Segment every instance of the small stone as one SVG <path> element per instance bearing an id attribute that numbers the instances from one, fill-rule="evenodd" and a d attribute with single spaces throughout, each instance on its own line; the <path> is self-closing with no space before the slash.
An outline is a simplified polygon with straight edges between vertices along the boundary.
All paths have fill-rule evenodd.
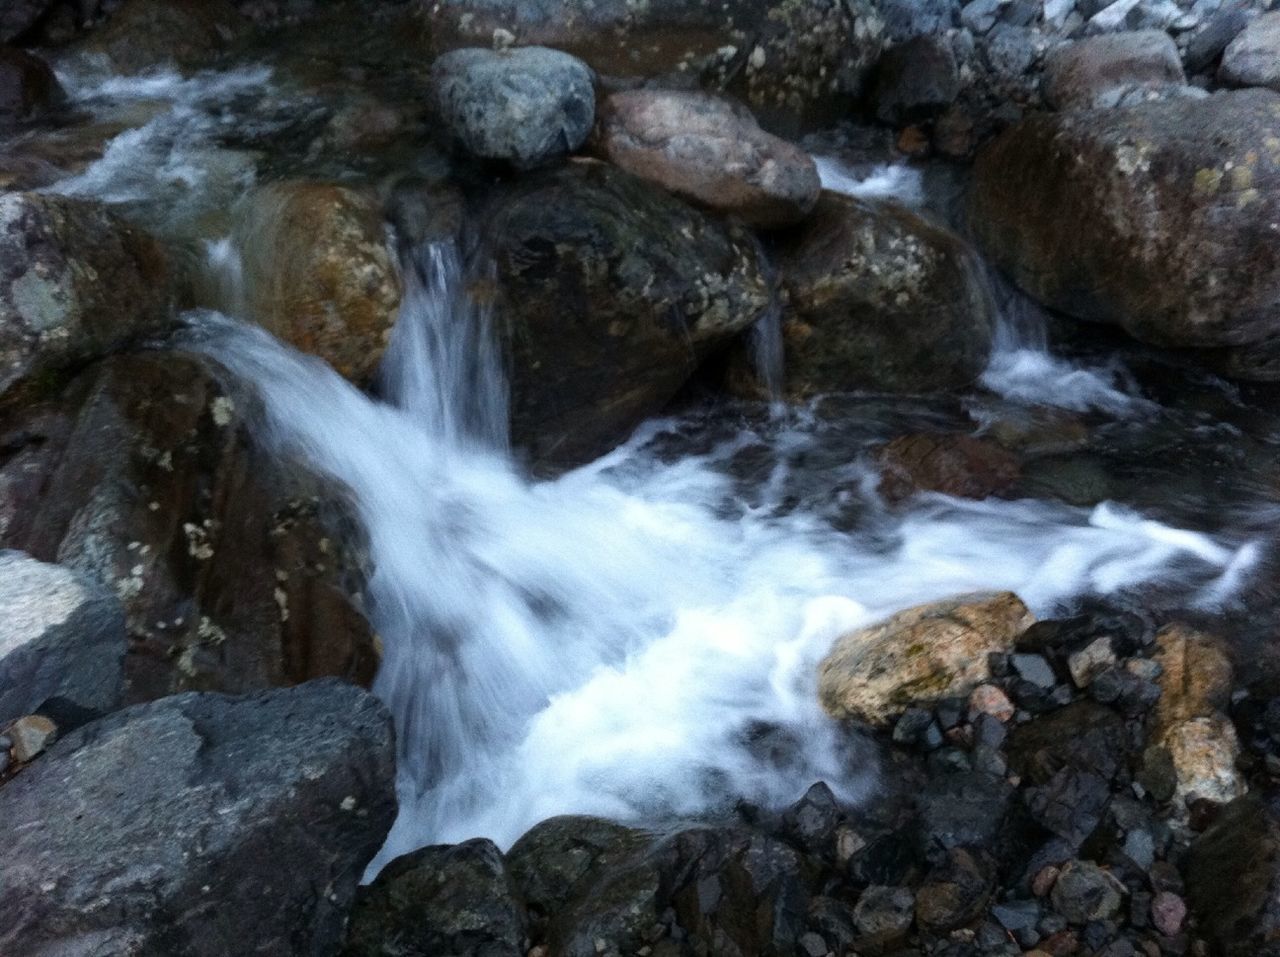
<path id="1" fill-rule="evenodd" d="M 1076 860 L 1065 864 L 1052 890 L 1051 897 L 1055 909 L 1072 923 L 1081 924 L 1108 919 L 1116 914 L 1121 906 L 1124 887 L 1112 874 L 1092 862 Z"/>
<path id="2" fill-rule="evenodd" d="M 973 690 L 968 701 L 971 720 L 977 715 L 988 715 L 1003 723 L 1009 722 L 1013 718 L 1015 710 L 1013 704 L 1003 690 L 992 684 L 982 684 Z"/>
<path id="3" fill-rule="evenodd" d="M 1016 932 L 1026 929 L 1034 929 L 1040 920 L 1041 908 L 1038 902 L 1033 900 L 1007 902 L 992 908 L 992 915 L 1007 931 Z"/>
<path id="4" fill-rule="evenodd" d="M 13 740 L 12 755 L 16 762 L 23 764 L 31 761 L 51 745 L 57 734 L 57 727 L 50 719 L 39 715 L 31 715 L 20 718 L 11 725 L 6 734 Z"/>
<path id="5" fill-rule="evenodd" d="M 1068 657 L 1068 669 L 1076 686 L 1082 689 L 1088 687 L 1097 673 L 1116 664 L 1116 656 L 1113 650 L 1110 637 L 1105 636 L 1095 640 L 1084 648 Z"/>
<path id="6" fill-rule="evenodd" d="M 1186 916 L 1187 908 L 1182 898 L 1176 894 L 1166 891 L 1157 894 L 1152 902 L 1151 909 L 1152 922 L 1158 931 L 1167 937 L 1172 937 L 1180 932 Z"/>
<path id="7" fill-rule="evenodd" d="M 1060 873 L 1059 868 L 1051 865 L 1043 868 L 1033 878 L 1031 887 L 1033 894 L 1037 897 L 1043 898 L 1049 894 L 1058 878 Z"/>
<path id="8" fill-rule="evenodd" d="M 929 711 L 919 708 L 909 708 L 901 716 L 895 724 L 892 734 L 892 738 L 896 743 L 906 745 L 913 745 L 920 741 L 926 730 L 933 721 L 933 716 Z"/>
<path id="9" fill-rule="evenodd" d="M 1124 847 L 1124 853 L 1143 870 L 1148 869 L 1154 861 L 1155 853 L 1154 840 L 1149 832 L 1142 830 L 1132 830 L 1126 836 Z"/>
<path id="10" fill-rule="evenodd" d="M 1127 672 L 1141 680 L 1154 682 L 1158 680 L 1164 670 L 1159 662 L 1152 659 L 1142 658 L 1132 658 L 1125 661 L 1124 667 Z"/>
<path id="11" fill-rule="evenodd" d="M 811 957 L 824 957 L 828 952 L 828 948 L 823 938 L 819 935 L 813 932 L 808 932 L 801 936 L 798 942 L 801 951 Z"/>
<path id="12" fill-rule="evenodd" d="M 1053 670 L 1046 659 L 1042 655 L 1028 654 L 1013 654 L 1011 658 L 1012 667 L 1023 680 L 1043 689 L 1051 689 L 1057 682 Z"/>
<path id="13" fill-rule="evenodd" d="M 859 932 L 866 936 L 881 937 L 893 937 L 905 934 L 910 927 L 914 916 L 915 897 L 909 888 L 874 885 L 867 888 L 860 897 L 854 911 L 854 922 Z"/>
<path id="14" fill-rule="evenodd" d="M 993 748 L 1001 748 L 1008 736 L 1008 727 L 998 719 L 988 714 L 979 714 L 972 726 L 973 739 L 977 745 L 983 745 Z"/>

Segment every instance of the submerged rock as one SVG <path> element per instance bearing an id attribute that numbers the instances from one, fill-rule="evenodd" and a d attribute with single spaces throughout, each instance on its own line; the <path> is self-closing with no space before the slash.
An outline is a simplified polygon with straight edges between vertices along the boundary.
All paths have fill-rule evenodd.
<path id="1" fill-rule="evenodd" d="M 12 123 L 34 118 L 61 104 L 65 95 L 54 73 L 43 60 L 23 50 L 0 45 L 0 128 Z"/>
<path id="2" fill-rule="evenodd" d="M 738 218 L 751 225 L 766 228 L 788 225 L 804 218 L 817 201 L 822 186 L 813 159 L 801 149 L 760 129 L 753 116 L 746 110 L 722 98 L 703 93 L 644 89 L 614 93 L 603 103 L 598 134 L 599 149 L 604 158 L 623 169 L 703 205 Z"/>
<path id="3" fill-rule="evenodd" d="M 296 181 L 266 185 L 244 198 L 237 208 L 233 239 L 242 259 L 246 314 L 288 344 L 326 360 L 341 374 L 359 383 L 371 379 L 385 350 L 398 313 L 401 291 L 398 273 L 386 242 L 381 205 L 371 192 L 323 183 Z"/>
<path id="4" fill-rule="evenodd" d="M 1262 15 L 1252 22 L 1226 46 L 1218 73 L 1219 82 L 1233 86 L 1245 86 L 1266 87 L 1280 92 L 1280 11 Z"/>
<path id="5" fill-rule="evenodd" d="M 1253 89 L 1196 100 L 1171 100 L 1122 109 L 1055 114 L 1030 118 L 998 138 L 977 158 L 970 221 L 988 254 L 1037 300 L 1082 319 L 1117 323 L 1138 339 L 1165 347 L 1246 346 L 1280 337 L 1280 254 L 1270 225 L 1280 214 L 1280 94 Z"/>
<path id="6" fill-rule="evenodd" d="M 166 66 L 190 69 L 208 67 L 244 33 L 248 23 L 228 0 L 125 0 L 102 27 L 91 32 L 78 46 L 86 52 L 105 56 L 117 73 L 134 74 Z"/>
<path id="7" fill-rule="evenodd" d="M 1021 474 L 1017 456 L 990 440 L 957 433 L 917 433 L 896 438 L 878 450 L 877 455 L 882 471 L 879 491 L 890 501 L 900 501 L 917 492 L 933 492 L 965 498 L 981 499 L 1010 490 Z"/>
<path id="8" fill-rule="evenodd" d="M 1043 84 L 1045 100 L 1057 110 L 1115 106 L 1121 96 L 1137 88 L 1156 89 L 1169 85 L 1182 86 L 1185 82 L 1182 65 L 1175 42 L 1163 30 L 1146 30 L 1090 37 L 1056 49 L 1046 59 Z"/>
<path id="9" fill-rule="evenodd" d="M 659 411 L 686 381 L 701 360 L 754 323 L 769 306 L 771 293 L 754 239 L 744 228 L 723 224 L 631 176 L 599 163 L 576 163 L 523 179 L 494 200 L 482 229 L 496 266 L 496 306 L 510 333 L 513 440 L 540 462 L 574 463 L 609 449 L 645 418 Z"/>
<path id="10" fill-rule="evenodd" d="M 8 831 L 0 856 L 0 895 L 6 903 L 0 946 L 5 953 L 115 953 L 217 955 L 236 953 L 332 953 L 361 873 L 385 837 L 395 813 L 392 723 L 388 714 L 374 696 L 333 679 L 243 698 L 209 694 L 186 694 L 119 712 L 75 731 L 0 789 L 0 812 Z"/>
<path id="11" fill-rule="evenodd" d="M 577 58 L 557 50 L 538 47 L 496 50 L 469 48 L 455 50 L 436 59 L 431 72 L 437 106 L 452 136 L 471 154 L 484 159 L 503 160 L 525 169 L 562 157 L 578 149 L 590 133 L 596 112 L 592 71 Z"/>
<path id="12" fill-rule="evenodd" d="M 118 600 L 98 584 L 59 566 L 39 562 L 18 552 L 0 552 L 0 726 L 20 716 L 47 708 L 103 713 L 119 705 L 123 682 L 123 660 L 126 649 L 124 617 Z"/>
<path id="13" fill-rule="evenodd" d="M 397 957 L 430 957 L 473 954 L 485 957 L 525 957 L 526 915 L 499 849 L 489 840 L 478 839 L 456 845 L 427 847 L 391 861 L 370 885 L 360 890 L 351 915 L 343 957 L 383 957 L 392 946 Z"/>
<path id="14" fill-rule="evenodd" d="M 986 366 L 993 340 L 996 311 L 976 255 L 959 237 L 898 205 L 864 202 L 824 192 L 811 220 L 781 240 L 778 261 L 790 307 L 784 312 L 785 368 L 788 391 L 799 397 L 830 391 L 870 390 L 922 392 L 960 387 L 976 380 Z"/>
<path id="15" fill-rule="evenodd" d="M 0 195 L 0 399 L 11 399 L 17 385 L 39 390 L 63 369 L 99 357 L 172 325 L 179 284 L 166 251 L 152 237 L 127 224 L 98 203 L 28 192 Z"/>
<path id="16" fill-rule="evenodd" d="M 990 677 L 988 654 L 1009 651 L 1020 633 L 1035 620 L 1024 604 L 1012 592 L 963 596 L 908 609 L 875 626 L 855 631 L 839 639 L 819 668 L 818 694 L 825 711 L 838 718 L 854 718 L 884 727 L 896 713 L 917 702 L 967 695 Z"/>

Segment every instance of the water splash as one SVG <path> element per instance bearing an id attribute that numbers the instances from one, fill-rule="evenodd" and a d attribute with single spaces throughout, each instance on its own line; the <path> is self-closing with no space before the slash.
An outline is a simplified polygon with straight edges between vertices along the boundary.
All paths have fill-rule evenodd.
<path id="1" fill-rule="evenodd" d="M 924 188 L 922 175 L 919 170 L 905 164 L 884 164 L 873 167 L 866 175 L 859 175 L 847 164 L 833 157 L 813 156 L 824 189 L 859 199 L 894 200 L 906 206 L 917 207 L 924 204 Z"/>

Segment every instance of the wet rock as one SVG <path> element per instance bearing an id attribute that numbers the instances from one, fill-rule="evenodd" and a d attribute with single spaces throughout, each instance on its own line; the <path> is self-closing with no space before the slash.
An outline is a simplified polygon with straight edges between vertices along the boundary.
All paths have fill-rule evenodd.
<path id="1" fill-rule="evenodd" d="M 1067 841 L 1070 846 L 1078 848 L 1091 836 L 1102 822 L 1110 799 L 1109 783 L 1105 778 L 1093 772 L 1064 766 L 1058 770 L 1044 783 L 1026 788 L 1023 794 L 1026 806 L 1033 819 L 1048 832 Z"/>
<path id="2" fill-rule="evenodd" d="M 985 367 L 992 343 L 995 310 L 974 254 L 957 236 L 896 205 L 864 202 L 825 192 L 810 220 L 782 242 L 778 260 L 790 307 L 784 314 L 787 390 L 800 397 L 822 392 L 861 390 L 914 392 L 949 389 L 973 382 Z"/>
<path id="3" fill-rule="evenodd" d="M 47 703 L 100 713 L 114 709 L 120 702 L 126 644 L 123 614 L 118 600 L 98 584 L 59 566 L 41 563 L 18 552 L 0 552 L 0 726 L 20 716 L 41 710 Z"/>
<path id="4" fill-rule="evenodd" d="M 994 442 L 960 433 L 917 433 L 898 437 L 876 452 L 881 468 L 880 493 L 891 502 L 901 501 L 918 492 L 933 492 L 964 498 L 981 499 L 1007 492 L 1021 476 L 1018 458 Z"/>
<path id="5" fill-rule="evenodd" d="M 1199 921 L 1199 929 L 1225 957 L 1241 957 L 1268 952 L 1267 948 L 1280 934 L 1280 894 L 1280 819 L 1276 816 L 1274 796 L 1263 798 L 1251 795 L 1232 801 L 1192 845 L 1185 868 L 1188 899 Z"/>
<path id="6" fill-rule="evenodd" d="M 390 946 L 399 957 L 434 957 L 441 954 L 473 954 L 488 957 L 525 957 L 526 915 L 499 849 L 489 840 L 478 839 L 456 845 L 427 847 L 393 860 L 368 887 L 361 888 L 351 913 L 343 957 L 382 957 Z"/>
<path id="7" fill-rule="evenodd" d="M 134 74 L 167 66 L 191 70 L 210 66 L 245 33 L 248 23 L 228 0 L 125 0 L 102 27 L 93 31 L 77 47 L 87 52 L 107 57 L 116 72 Z"/>
<path id="8" fill-rule="evenodd" d="M 822 186 L 813 159 L 801 149 L 760 129 L 750 112 L 722 98 L 702 93 L 643 89 L 613 93 L 602 105 L 597 137 L 599 153 L 616 166 L 694 201 L 763 229 L 793 224 L 804 218 L 816 204 Z"/>
<path id="9" fill-rule="evenodd" d="M 1275 303 L 1280 300 L 1280 256 L 1265 234 L 1280 202 L 1280 144 L 1280 100 L 1270 91 L 1253 90 L 1218 94 L 1205 99 L 1168 101 L 1115 110 L 1036 116 L 1018 125 L 986 148 L 977 160 L 970 221 L 989 255 L 1038 301 L 1082 319 L 1117 323 L 1137 339 L 1163 346 L 1242 346 L 1280 335 Z"/>
<path id="10" fill-rule="evenodd" d="M 726 6 L 707 0 L 658 0 L 639 6 L 626 0 L 603 0 L 587 7 L 548 2 L 526 3 L 510 0 L 442 0 L 425 8 L 430 38 L 435 50 L 509 43 L 550 46 L 578 56 L 599 73 L 622 77 L 656 77 L 668 75 L 694 79 L 710 90 L 726 90 L 743 99 L 769 129 L 794 130 L 831 117 L 861 90 L 865 79 L 880 53 L 885 27 L 870 0 L 744 0 Z"/>
<path id="11" fill-rule="evenodd" d="M 54 73 L 43 60 L 19 48 L 0 45 L 0 127 L 37 117 L 62 104 L 65 95 Z"/>
<path id="12" fill-rule="evenodd" d="M 880 59 L 873 95 L 877 117 L 886 124 L 901 125 L 929 118 L 943 111 L 955 101 L 960 91 L 960 71 L 951 45 L 945 37 L 921 34 L 891 49 Z"/>
<path id="13" fill-rule="evenodd" d="M 1226 46 L 1218 73 L 1218 80 L 1226 85 L 1237 86 L 1266 87 L 1280 91 L 1280 11 L 1263 15 L 1254 20 Z"/>
<path id="14" fill-rule="evenodd" d="M 833 793 L 825 783 L 819 782 L 810 787 L 802 798 L 784 812 L 782 819 L 782 834 L 813 855 L 834 849 L 837 829 L 842 819 L 842 813 Z"/>
<path id="15" fill-rule="evenodd" d="M 835 717 L 848 717 L 883 725 L 905 708 L 920 701 L 964 695 L 989 678 L 988 653 L 1009 649 L 1019 633 L 1034 620 L 1024 604 L 1011 592 L 962 596 L 909 609 L 879 624 L 850 633 L 838 640 L 819 668 L 819 696 L 824 708 Z"/>
<path id="16" fill-rule="evenodd" d="M 1245 10 L 1233 5 L 1219 10 L 1208 21 L 1188 42 L 1184 57 L 1187 72 L 1197 74 L 1207 70 L 1219 60 L 1226 48 L 1250 22 Z"/>
<path id="17" fill-rule="evenodd" d="M 595 98 L 592 72 L 581 60 L 560 51 L 537 46 L 498 50 L 467 48 L 455 50 L 438 58 L 431 69 L 436 104 L 452 136 L 471 154 L 483 159 L 504 160 L 524 170 L 565 156 L 581 147 L 591 130 L 595 115 Z"/>
<path id="18" fill-rule="evenodd" d="M 936 775 L 928 784 L 919 800 L 921 816 L 921 839 L 932 848 L 952 849 L 961 847 L 980 848 L 996 846 L 1013 798 L 1013 788 L 1004 780 L 979 771 L 960 771 Z"/>
<path id="19" fill-rule="evenodd" d="M 979 715 L 989 716 L 1000 722 L 1007 722 L 1013 718 L 1015 710 L 1004 691 L 995 685 L 983 684 L 975 688 L 970 695 L 968 701 L 969 712 L 971 719 L 975 719 Z"/>
<path id="20" fill-rule="evenodd" d="M 5 729 L 5 737 L 10 743 L 4 750 L 10 752 L 13 760 L 19 764 L 28 763 L 43 753 L 57 738 L 58 728 L 54 721 L 43 715 L 27 715 L 19 718 Z"/>
<path id="21" fill-rule="evenodd" d="M 1109 919 L 1120 910 L 1125 890 L 1123 885 L 1108 871 L 1091 862 L 1075 860 L 1069 862 L 1061 869 L 1050 895 L 1055 910 L 1073 924 L 1083 924 L 1092 921 Z"/>
<path id="22" fill-rule="evenodd" d="M 70 952 L 91 945 L 99 953 L 180 953 L 206 955 L 251 952 L 328 953 L 336 949 L 361 870 L 384 840 L 395 812 L 392 726 L 390 716 L 372 695 L 330 679 L 240 699 L 212 694 L 187 694 L 117 712 L 69 735 L 0 790 L 0 814 L 9 826 L 0 874 L 6 917 L 0 929 L 0 948 L 9 953 Z"/>
<path id="23" fill-rule="evenodd" d="M 1083 649 L 1070 655 L 1067 662 L 1073 682 L 1079 688 L 1087 688 L 1097 674 L 1115 665 L 1117 661 L 1110 636 L 1104 636 L 1093 641 Z"/>
<path id="24" fill-rule="evenodd" d="M 1042 689 L 1051 689 L 1056 683 L 1056 677 L 1052 668 L 1044 657 L 1040 655 L 1022 653 L 1010 655 L 1010 664 L 1019 677 Z"/>
<path id="25" fill-rule="evenodd" d="M 12 398 L 16 386 L 44 387 L 63 369 L 109 353 L 143 337 L 161 332 L 172 322 L 178 283 L 165 250 L 151 237 L 125 223 L 99 204 L 50 195 L 13 193 L 0 195 L 0 399 Z"/>
<path id="26" fill-rule="evenodd" d="M 1176 624 L 1164 627 L 1156 636 L 1157 648 L 1154 660 L 1163 668 L 1158 680 L 1162 693 L 1155 717 L 1158 727 L 1166 728 L 1182 720 L 1211 715 L 1228 707 L 1233 686 L 1233 669 L 1221 644 L 1216 637 Z"/>
<path id="27" fill-rule="evenodd" d="M 1020 776 L 1036 783 L 1048 783 L 1063 767 L 1094 774 L 1110 783 L 1127 763 L 1130 747 L 1123 720 L 1114 710 L 1090 701 L 1081 700 L 1013 729 L 1007 749 L 1012 769 Z"/>
<path id="28" fill-rule="evenodd" d="M 990 861 L 963 848 L 956 848 L 949 852 L 944 863 L 933 871 L 917 892 L 915 913 L 917 922 L 922 929 L 936 933 L 945 933 L 970 923 L 984 911 L 994 888 L 994 867 Z"/>
<path id="29" fill-rule="evenodd" d="M 243 262 L 245 313 L 282 340 L 307 353 L 317 355 L 351 380 L 364 383 L 372 377 L 387 346 L 400 301 L 400 280 L 385 240 L 380 204 L 372 193 L 336 185 L 296 181 L 264 185 L 238 204 L 232 237 Z"/>
<path id="30" fill-rule="evenodd" d="M 56 0 L 8 0 L 0 9 L 0 43 L 9 43 L 27 33 L 51 7 L 55 5 Z"/>
<path id="31" fill-rule="evenodd" d="M 1091 37 L 1059 48 L 1046 57 L 1043 85 L 1045 100 L 1057 110 L 1115 106 L 1121 96 L 1137 87 L 1156 88 L 1167 85 L 1183 85 L 1185 80 L 1177 47 L 1167 33 L 1159 30 L 1146 30 Z"/>
<path id="32" fill-rule="evenodd" d="M 906 41 L 918 36 L 941 33 L 956 25 L 961 5 L 959 0 L 881 0 L 879 8 L 888 36 L 899 42 Z"/>
<path id="33" fill-rule="evenodd" d="M 357 600 L 364 583 L 361 535 L 339 491 L 313 477 L 299 462 L 278 460 L 255 444 L 247 423 L 253 406 L 229 381 L 220 382 L 204 361 L 181 353 L 153 352 L 112 358 L 87 369 L 56 396 L 0 419 L 0 445 L 8 452 L 0 465 L 0 547 L 19 548 L 41 561 L 61 563 L 112 591 L 124 607 L 130 643 L 126 664 L 126 701 L 148 700 L 183 690 L 250 691 L 333 674 L 368 683 L 378 660 L 375 639 Z"/>
<path id="34" fill-rule="evenodd" d="M 882 943 L 886 943 L 903 938 L 914 921 L 915 901 L 914 894 L 909 888 L 878 885 L 871 885 L 860 896 L 854 912 L 854 921 L 859 933 Z"/>
<path id="35" fill-rule="evenodd" d="M 510 327 L 512 427 L 514 441 L 540 463 L 577 463 L 609 449 L 645 418 L 659 411 L 689 378 L 700 360 L 753 324 L 770 305 L 770 290 L 754 240 L 743 228 L 718 222 L 671 196 L 602 163 L 575 163 L 523 179 L 498 199 L 486 217 L 484 232 L 497 269 L 496 305 L 501 319 Z"/>

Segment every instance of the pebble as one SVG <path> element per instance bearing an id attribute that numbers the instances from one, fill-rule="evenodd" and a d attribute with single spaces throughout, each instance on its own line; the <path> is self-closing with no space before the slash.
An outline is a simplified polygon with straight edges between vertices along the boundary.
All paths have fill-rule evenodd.
<path id="1" fill-rule="evenodd" d="M 1112 874 L 1092 862 L 1075 860 L 1065 864 L 1051 892 L 1051 899 L 1056 910 L 1074 924 L 1083 924 L 1108 919 L 1117 913 L 1121 906 L 1123 887 Z"/>
<path id="2" fill-rule="evenodd" d="M 1187 913 L 1186 904 L 1180 896 L 1168 891 L 1162 891 L 1156 895 L 1152 902 L 1151 909 L 1152 922 L 1158 931 L 1166 937 L 1172 937 L 1180 932 Z"/>
<path id="3" fill-rule="evenodd" d="M 1005 929 L 1014 932 L 1029 928 L 1034 929 L 1040 921 L 1041 909 L 1039 903 L 1033 900 L 1022 901 L 1013 901 L 993 907 L 992 915 Z"/>
<path id="4" fill-rule="evenodd" d="M 1032 890 L 1036 897 L 1044 897 L 1049 894 L 1058 878 L 1060 872 L 1058 868 L 1052 865 L 1044 868 L 1035 875 L 1032 882 Z"/>
<path id="5" fill-rule="evenodd" d="M 1126 836 L 1124 847 L 1124 853 L 1145 872 L 1154 862 L 1155 852 L 1154 839 L 1149 832 L 1142 830 L 1132 830 Z"/>
<path id="6" fill-rule="evenodd" d="M 1098 672 L 1115 665 L 1117 659 L 1109 636 L 1104 636 L 1093 641 L 1083 649 L 1069 656 L 1067 664 L 1072 680 L 1077 687 L 1082 689 L 1087 687 Z"/>
<path id="7" fill-rule="evenodd" d="M 1029 682 L 1039 688 L 1050 689 L 1058 682 L 1051 666 L 1043 656 L 1035 654 L 1013 654 L 1011 658 L 1011 665 L 1018 675 L 1025 681 Z"/>
<path id="8" fill-rule="evenodd" d="M 971 720 L 975 719 L 978 715 L 988 715 L 1003 723 L 1007 723 L 1013 718 L 1015 711 L 1013 704 L 1003 690 L 994 685 L 987 684 L 977 686 L 970 695 L 968 703 Z"/>
<path id="9" fill-rule="evenodd" d="M 29 715 L 16 720 L 7 731 L 7 736 L 12 739 L 12 758 L 19 763 L 26 763 L 32 760 L 52 744 L 57 732 L 57 726 L 49 719 L 40 715 Z"/>
<path id="10" fill-rule="evenodd" d="M 816 933 L 809 932 L 800 937 L 798 943 L 801 951 L 809 957 L 824 957 L 828 952 L 828 948 L 824 939 Z"/>
<path id="11" fill-rule="evenodd" d="M 910 927 L 914 917 L 915 897 L 909 888 L 872 885 L 864 891 L 854 909 L 854 923 L 860 933 L 869 936 L 890 936 L 904 934 Z"/>

